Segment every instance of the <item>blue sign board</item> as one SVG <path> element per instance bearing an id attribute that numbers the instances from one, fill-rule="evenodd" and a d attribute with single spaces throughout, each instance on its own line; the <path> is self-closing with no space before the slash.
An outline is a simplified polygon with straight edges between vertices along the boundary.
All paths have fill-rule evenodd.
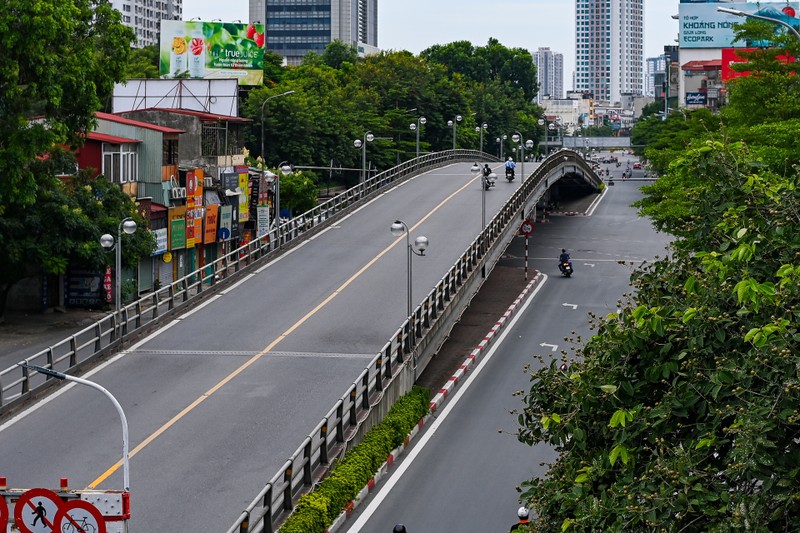
<path id="1" fill-rule="evenodd" d="M 703 92 L 686 92 L 686 105 L 706 105 L 707 101 L 707 94 Z"/>
<path id="2" fill-rule="evenodd" d="M 749 47 L 757 44 L 740 41 L 734 42 L 735 36 L 734 25 L 743 22 L 743 18 L 735 15 L 718 12 L 716 3 L 693 3 L 680 3 L 679 12 L 680 48 L 710 48 L 714 49 L 736 47 Z M 800 20 L 797 15 L 800 5 L 797 1 L 787 2 L 736 3 L 734 7 L 738 10 L 747 13 L 771 18 L 790 24 L 796 28 L 800 27 Z M 776 24 L 776 31 L 781 31 L 780 26 Z"/>

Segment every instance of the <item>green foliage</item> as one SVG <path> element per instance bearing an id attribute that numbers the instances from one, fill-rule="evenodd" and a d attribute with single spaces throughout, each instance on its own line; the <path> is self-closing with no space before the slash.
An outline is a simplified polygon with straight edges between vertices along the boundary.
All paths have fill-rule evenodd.
<path id="1" fill-rule="evenodd" d="M 322 62 L 329 67 L 336 69 L 340 69 L 346 62 L 352 65 L 357 62 L 358 58 L 357 50 L 354 44 L 347 44 L 337 39 L 326 46 L 325 50 L 321 56 Z"/>
<path id="2" fill-rule="evenodd" d="M 622 313 L 593 319 L 596 333 L 566 374 L 554 362 L 533 373 L 519 416 L 519 440 L 529 444 L 546 441 L 561 452 L 545 478 L 526 482 L 523 497 L 538 511 L 538 531 L 556 531 L 565 527 L 583 531 L 787 531 L 800 521 L 798 463 L 800 459 L 800 377 L 797 373 L 800 312 L 800 218 L 800 177 L 794 168 L 780 175 L 763 164 L 742 144 L 700 139 L 674 158 L 640 205 L 659 228 L 678 237 L 669 256 L 640 269 L 632 277 L 636 296 L 623 305 Z"/>
<path id="3" fill-rule="evenodd" d="M 323 532 L 357 495 L 360 490 L 372 479 L 391 451 L 401 445 L 405 438 L 422 418 L 428 413 L 430 397 L 429 390 L 415 386 L 411 391 L 396 402 L 382 422 L 371 429 L 364 437 L 363 441 L 347 453 L 341 461 L 335 465 L 330 475 L 321 482 L 313 492 L 304 495 L 300 498 L 294 511 L 280 529 L 282 533 Z"/>
<path id="4" fill-rule="evenodd" d="M 280 177 L 280 183 L 281 207 L 289 209 L 296 215 L 306 212 L 316 206 L 318 189 L 315 181 L 304 172 L 296 172 Z"/>
<path id="5" fill-rule="evenodd" d="M 7 0 L 0 11 L 0 77 L 0 171 L 0 217 L 11 204 L 32 205 L 37 199 L 37 189 L 41 179 L 33 173 L 32 164 L 38 155 L 45 154 L 56 144 L 81 145 L 81 134 L 91 129 L 93 114 L 112 92 L 114 83 L 123 79 L 134 31 L 121 23 L 120 14 L 107 0 Z"/>
<path id="6" fill-rule="evenodd" d="M 155 44 L 141 48 L 135 48 L 131 50 L 129 61 L 125 73 L 125 79 L 146 78 L 159 78 L 159 47 Z"/>

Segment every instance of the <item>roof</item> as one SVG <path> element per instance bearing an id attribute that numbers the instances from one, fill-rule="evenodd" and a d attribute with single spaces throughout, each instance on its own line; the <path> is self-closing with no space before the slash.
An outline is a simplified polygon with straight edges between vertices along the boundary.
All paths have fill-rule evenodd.
<path id="1" fill-rule="evenodd" d="M 143 122 L 133 120 L 118 115 L 101 112 L 96 112 L 95 114 L 96 118 L 109 121 L 153 130 L 165 133 L 173 133 L 177 134 L 184 133 L 184 130 L 175 129 Z"/>
<path id="2" fill-rule="evenodd" d="M 722 68 L 722 59 L 715 59 L 713 60 L 700 60 L 690 61 L 681 66 L 681 70 L 694 71 L 699 71 L 718 70 Z"/>
<path id="3" fill-rule="evenodd" d="M 253 120 L 248 118 L 224 115 L 193 110 L 170 108 L 147 108 L 128 111 L 127 113 L 132 113 L 148 111 L 159 111 L 171 113 L 180 114 L 198 117 L 202 122 L 221 121 L 246 123 L 253 122 Z"/>
<path id="4" fill-rule="evenodd" d="M 137 143 L 142 142 L 138 140 L 121 137 L 105 134 L 93 131 L 92 131 L 87 134 L 86 138 L 89 140 L 92 140 L 100 142 L 105 142 L 114 144 Z"/>

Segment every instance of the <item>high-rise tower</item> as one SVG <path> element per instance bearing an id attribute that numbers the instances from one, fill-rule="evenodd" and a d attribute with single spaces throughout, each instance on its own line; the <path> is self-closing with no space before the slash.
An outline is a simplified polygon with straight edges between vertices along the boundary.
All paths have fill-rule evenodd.
<path id="1" fill-rule="evenodd" d="M 536 99 L 537 103 L 541 103 L 544 97 L 548 96 L 552 99 L 559 99 L 563 98 L 563 54 L 554 52 L 547 47 L 540 47 L 537 51 L 533 53 L 533 60 L 537 70 L 537 77 L 539 88 Z"/>
<path id="2" fill-rule="evenodd" d="M 620 102 L 622 93 L 643 94 L 643 77 L 644 45 L 643 41 L 644 19 L 644 0 L 576 0 L 576 61 L 575 90 L 592 93 L 596 102 L 603 104 L 615 104 Z"/>
<path id="3" fill-rule="evenodd" d="M 134 29 L 136 35 L 137 47 L 152 45 L 158 46 L 160 41 L 160 27 L 162 19 L 175 20 L 182 20 L 182 0 L 111 0 L 112 6 L 122 13 L 122 23 Z"/>
<path id="4" fill-rule="evenodd" d="M 322 53 L 327 45 L 336 39 L 348 44 L 377 47 L 377 10 L 378 0 L 250 0 L 250 22 L 260 21 L 265 23 L 266 39 L 266 48 L 285 57 L 288 64 L 298 64 L 309 51 Z"/>

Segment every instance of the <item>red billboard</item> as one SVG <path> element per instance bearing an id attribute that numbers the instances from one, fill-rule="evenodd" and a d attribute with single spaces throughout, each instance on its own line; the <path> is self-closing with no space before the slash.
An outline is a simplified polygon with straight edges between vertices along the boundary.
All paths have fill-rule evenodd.
<path id="1" fill-rule="evenodd" d="M 757 50 L 757 48 L 722 48 L 722 81 L 727 82 L 732 79 L 751 75 L 751 71 L 738 72 L 734 71 L 731 66 L 735 63 L 746 63 L 748 60 L 739 56 L 737 52 L 749 52 Z M 791 56 L 781 55 L 776 58 L 785 63 L 792 62 L 795 60 Z"/>

